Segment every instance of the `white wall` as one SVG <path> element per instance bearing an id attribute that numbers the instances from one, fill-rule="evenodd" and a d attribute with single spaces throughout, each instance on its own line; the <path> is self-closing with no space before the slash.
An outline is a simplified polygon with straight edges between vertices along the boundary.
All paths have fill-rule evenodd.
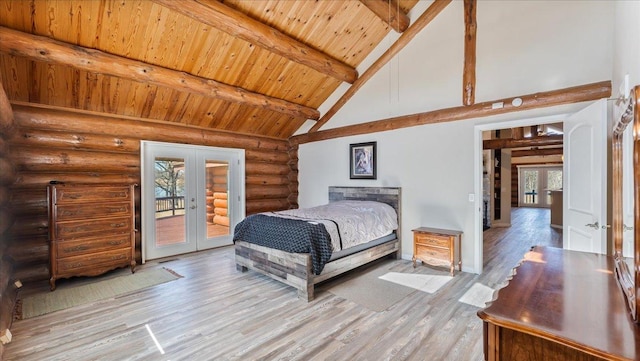
<path id="1" fill-rule="evenodd" d="M 640 1 L 624 1 L 620 0 L 615 2 L 615 28 L 613 66 L 613 97 L 621 95 L 620 88 L 625 74 L 629 74 L 630 81 L 629 82 L 630 87 L 640 84 Z"/>
<path id="2" fill-rule="evenodd" d="M 472 272 L 480 269 L 474 240 L 481 230 L 481 223 L 474 223 L 482 194 L 474 194 L 477 202 L 468 202 L 469 193 L 474 193 L 474 151 L 474 127 L 479 124 L 561 113 L 577 109 L 577 106 L 564 106 L 495 117 L 421 126 L 380 133 L 349 137 L 300 145 L 299 153 L 299 203 L 302 208 L 327 202 L 327 189 L 329 185 L 371 186 L 402 186 L 402 237 L 403 257 L 410 258 L 412 253 L 412 229 L 422 226 L 459 229 L 464 231 L 462 253 L 463 270 Z M 612 77 L 614 3 L 606 1 L 480 1 L 477 8 L 478 33 L 476 102 L 485 101 L 607 80 Z M 352 99 L 323 129 L 461 105 L 462 99 L 463 34 L 464 24 L 462 1 L 454 1 L 402 51 L 395 64 L 391 64 L 365 85 Z M 349 180 L 349 143 L 378 141 L 378 180 Z M 341 94 L 335 94 L 321 109 L 327 109 Z M 416 7 L 426 8 L 428 4 L 420 1 Z"/>

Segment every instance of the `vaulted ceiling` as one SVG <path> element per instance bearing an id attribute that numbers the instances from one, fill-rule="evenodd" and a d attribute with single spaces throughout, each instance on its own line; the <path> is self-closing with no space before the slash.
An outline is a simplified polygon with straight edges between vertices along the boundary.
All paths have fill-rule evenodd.
<path id="1" fill-rule="evenodd" d="M 182 0 L 1 0 L 0 5 L 0 73 L 2 84 L 10 100 L 137 118 L 172 122 L 187 125 L 281 138 L 288 138 L 309 119 L 320 119 L 318 108 L 342 83 L 354 83 L 360 74 L 355 70 L 390 31 L 403 31 L 409 26 L 407 14 L 419 0 L 303 0 Z"/>

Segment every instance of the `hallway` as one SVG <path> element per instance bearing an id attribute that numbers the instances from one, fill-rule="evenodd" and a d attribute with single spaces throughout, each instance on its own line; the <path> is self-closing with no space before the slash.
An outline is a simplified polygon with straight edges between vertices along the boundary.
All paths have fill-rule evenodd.
<path id="1" fill-rule="evenodd" d="M 493 227 L 483 232 L 484 256 L 484 272 L 503 275 L 508 273 L 523 257 L 526 252 L 532 247 L 538 245 L 557 247 L 562 248 L 562 231 L 550 226 L 550 209 L 544 208 L 513 207 L 511 215 L 512 227 Z"/>

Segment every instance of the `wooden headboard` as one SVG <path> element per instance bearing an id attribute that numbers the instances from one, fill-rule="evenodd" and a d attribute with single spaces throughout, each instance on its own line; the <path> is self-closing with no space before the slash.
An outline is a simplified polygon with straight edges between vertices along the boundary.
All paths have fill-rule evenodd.
<path id="1" fill-rule="evenodd" d="M 329 203 L 342 200 L 364 200 L 381 202 L 391 205 L 396 211 L 398 215 L 398 222 L 400 226 L 401 212 L 401 187 L 356 187 L 334 186 L 329 186 Z"/>

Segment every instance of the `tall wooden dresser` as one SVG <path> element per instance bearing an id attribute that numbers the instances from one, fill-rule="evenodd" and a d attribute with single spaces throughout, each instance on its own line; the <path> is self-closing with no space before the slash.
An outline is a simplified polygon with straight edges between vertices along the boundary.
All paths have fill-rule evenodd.
<path id="1" fill-rule="evenodd" d="M 136 265 L 135 256 L 135 220 L 134 185 L 54 184 L 49 184 L 48 190 L 49 235 L 50 245 L 50 282 L 51 290 L 55 290 L 55 283 L 57 279 L 75 276 L 95 276 L 116 268 L 130 266 L 133 274 Z"/>

